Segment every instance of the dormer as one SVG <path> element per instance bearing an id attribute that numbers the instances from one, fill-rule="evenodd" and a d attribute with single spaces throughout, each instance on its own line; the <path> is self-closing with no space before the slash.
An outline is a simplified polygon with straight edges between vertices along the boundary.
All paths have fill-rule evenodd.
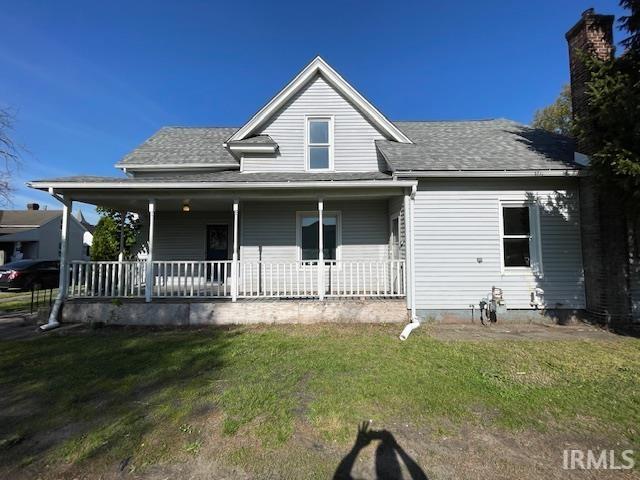
<path id="1" fill-rule="evenodd" d="M 402 143 L 412 143 L 408 138 L 320 57 L 316 58 L 242 127 L 229 138 L 225 146 L 240 162 L 242 172 L 350 172 L 379 171 L 381 160 L 375 144 L 375 140 L 390 140 Z"/>

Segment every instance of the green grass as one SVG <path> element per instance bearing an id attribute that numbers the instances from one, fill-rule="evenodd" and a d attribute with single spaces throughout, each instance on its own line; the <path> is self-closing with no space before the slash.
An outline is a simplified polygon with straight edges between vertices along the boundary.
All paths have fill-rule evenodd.
<path id="1" fill-rule="evenodd" d="M 425 327 L 415 332 L 407 342 L 397 341 L 397 326 L 314 326 L 207 329 L 199 331 L 157 331 L 98 328 L 88 334 L 50 335 L 30 341 L 0 343 L 0 465 L 24 465 L 44 459 L 78 465 L 109 463 L 128 458 L 139 468 L 165 461 L 174 461 L 200 455 L 207 442 L 231 442 L 237 438 L 259 447 L 260 451 L 242 446 L 222 451 L 223 460 L 248 465 L 266 452 L 287 450 L 300 423 L 307 426 L 323 441 L 347 445 L 359 420 L 374 418 L 378 422 L 428 423 L 434 425 L 478 424 L 509 430 L 575 428 L 576 415 L 583 419 L 580 428 L 611 432 L 631 443 L 640 445 L 640 341 L 631 339 L 618 341 L 444 342 L 432 338 Z"/>

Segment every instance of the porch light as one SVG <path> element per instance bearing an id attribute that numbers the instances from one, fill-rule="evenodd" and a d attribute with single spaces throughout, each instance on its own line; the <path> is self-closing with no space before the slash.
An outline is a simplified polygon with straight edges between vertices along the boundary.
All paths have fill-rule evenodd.
<path id="1" fill-rule="evenodd" d="M 188 202 L 189 201 L 184 201 L 182 205 L 182 211 L 185 212 L 190 212 L 190 206 Z"/>

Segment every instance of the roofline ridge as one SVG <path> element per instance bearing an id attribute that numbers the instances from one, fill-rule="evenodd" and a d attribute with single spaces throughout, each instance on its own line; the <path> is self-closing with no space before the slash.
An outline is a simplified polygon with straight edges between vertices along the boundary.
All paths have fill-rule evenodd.
<path id="1" fill-rule="evenodd" d="M 204 129 L 236 129 L 241 128 L 236 126 L 220 126 L 198 125 L 167 125 L 160 127 L 160 130 L 165 129 L 199 129 L 197 128 Z"/>
<path id="2" fill-rule="evenodd" d="M 393 123 L 453 123 L 476 122 L 485 122 L 503 120 L 513 121 L 508 119 L 500 117 L 488 117 L 490 118 L 468 119 L 464 119 L 442 120 L 392 120 Z"/>

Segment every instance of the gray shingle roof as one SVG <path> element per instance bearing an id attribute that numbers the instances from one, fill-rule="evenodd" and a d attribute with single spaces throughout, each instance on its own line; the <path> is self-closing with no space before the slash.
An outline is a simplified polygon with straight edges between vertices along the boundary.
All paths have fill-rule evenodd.
<path id="1" fill-rule="evenodd" d="M 582 168 L 574 162 L 575 144 L 571 139 L 504 119 L 442 122 L 394 122 L 415 144 L 405 144 L 380 139 L 375 143 L 393 170 L 412 170 L 416 171 L 437 170 L 524 170 Z M 237 160 L 223 147 L 223 143 L 236 131 L 237 127 L 216 127 L 206 128 L 184 127 L 164 127 L 119 162 L 123 166 L 172 164 L 177 165 L 200 164 L 238 164 Z M 257 135 L 235 143 L 245 144 L 276 143 L 268 135 Z"/>
<path id="2" fill-rule="evenodd" d="M 0 235 L 9 235 L 13 233 L 18 233 L 23 232 L 37 228 L 54 219 L 62 216 L 62 210 L 0 210 Z"/>
<path id="3" fill-rule="evenodd" d="M 115 177 L 81 176 L 65 177 L 32 181 L 52 183 L 62 182 L 79 183 L 143 183 L 166 182 L 275 182 L 331 181 L 381 180 L 383 181 L 393 179 L 390 175 L 380 172 L 326 172 L 322 173 L 302 172 L 273 172 L 251 173 L 241 173 L 236 170 L 228 171 L 182 174 L 146 175 L 142 177 Z"/>
<path id="4" fill-rule="evenodd" d="M 4 229 L 2 233 L 9 233 L 8 228 L 13 228 L 22 227 L 33 228 L 41 226 L 55 218 L 62 215 L 62 210 L 0 210 L 0 226 Z"/>
<path id="5" fill-rule="evenodd" d="M 376 145 L 393 170 L 412 170 L 416 171 L 437 170 L 528 170 L 581 168 L 574 160 L 575 143 L 567 137 L 532 128 L 506 119 L 442 122 L 394 122 L 415 144 L 405 144 L 384 140 L 376 140 Z"/>
<path id="6" fill-rule="evenodd" d="M 222 145 L 238 128 L 233 127 L 198 128 L 194 127 L 163 127 L 146 141 L 124 157 L 118 164 L 124 166 L 173 164 L 179 165 L 211 163 L 213 165 L 239 163 Z"/>

